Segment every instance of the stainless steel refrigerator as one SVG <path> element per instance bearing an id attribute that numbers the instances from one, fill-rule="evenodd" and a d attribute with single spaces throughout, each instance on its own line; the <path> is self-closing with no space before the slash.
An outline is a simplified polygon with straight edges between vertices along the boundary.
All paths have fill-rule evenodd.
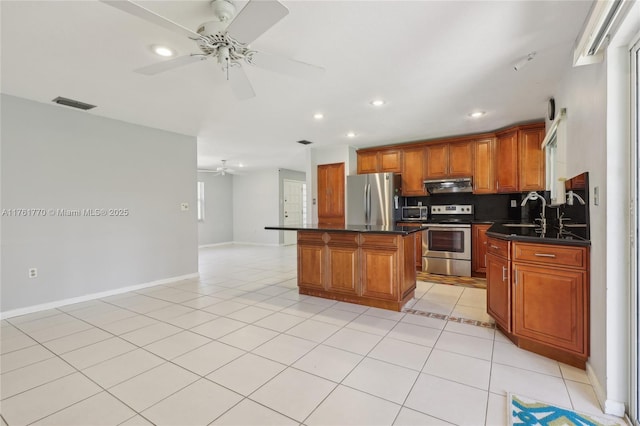
<path id="1" fill-rule="evenodd" d="M 350 225 L 378 225 L 389 226 L 394 224 L 394 213 L 399 207 L 399 198 L 401 194 L 400 175 L 392 173 L 376 173 L 374 174 L 367 174 L 347 176 L 346 211 L 346 223 Z"/>

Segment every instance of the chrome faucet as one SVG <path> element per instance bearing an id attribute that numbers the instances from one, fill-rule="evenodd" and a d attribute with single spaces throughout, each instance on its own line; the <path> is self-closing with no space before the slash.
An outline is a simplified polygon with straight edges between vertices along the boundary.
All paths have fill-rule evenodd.
<path id="1" fill-rule="evenodd" d="M 581 205 L 585 205 L 586 204 L 584 199 L 579 195 L 573 192 L 573 190 L 571 190 L 566 193 L 566 201 L 567 205 L 573 205 L 574 199 L 574 198 L 578 200 L 578 201 Z"/>
<path id="2" fill-rule="evenodd" d="M 542 234 L 546 233 L 546 220 L 545 216 L 546 202 L 545 198 L 534 191 L 530 191 L 520 205 L 524 207 L 528 201 L 534 201 L 539 199 L 542 203 L 542 209 L 540 214 L 540 218 L 536 218 L 535 221 L 538 222 L 541 228 L 540 231 Z"/>

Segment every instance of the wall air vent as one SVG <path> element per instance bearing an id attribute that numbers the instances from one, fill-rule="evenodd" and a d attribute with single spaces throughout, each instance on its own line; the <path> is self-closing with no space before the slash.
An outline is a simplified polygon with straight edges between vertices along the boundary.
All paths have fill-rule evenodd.
<path id="1" fill-rule="evenodd" d="M 312 143 L 311 141 L 305 140 L 301 140 L 299 141 L 296 142 L 303 145 L 308 145 Z"/>
<path id="2" fill-rule="evenodd" d="M 62 105 L 63 105 L 83 110 L 89 110 L 95 108 L 96 106 L 71 99 L 62 97 L 56 97 L 56 98 L 51 101 L 53 102 Z"/>

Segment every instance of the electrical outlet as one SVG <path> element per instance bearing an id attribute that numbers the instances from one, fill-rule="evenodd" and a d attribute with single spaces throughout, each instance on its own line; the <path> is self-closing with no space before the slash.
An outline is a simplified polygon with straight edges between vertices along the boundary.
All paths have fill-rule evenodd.
<path id="1" fill-rule="evenodd" d="M 599 205 L 599 187 L 595 186 L 593 190 L 594 190 L 593 193 L 594 205 Z"/>
<path id="2" fill-rule="evenodd" d="M 181 211 L 188 211 L 189 209 L 189 204 L 185 202 L 183 202 L 182 204 L 181 202 L 180 208 L 181 206 Z"/>
<path id="3" fill-rule="evenodd" d="M 422 206 L 422 202 L 420 201 L 418 201 L 418 206 Z"/>
<path id="4" fill-rule="evenodd" d="M 38 274 L 37 268 L 31 268 L 29 269 L 28 270 L 28 277 L 31 278 L 37 278 Z"/>
<path id="5" fill-rule="evenodd" d="M 510 200 L 510 206 L 513 208 L 517 207 L 517 201 L 515 200 Z"/>

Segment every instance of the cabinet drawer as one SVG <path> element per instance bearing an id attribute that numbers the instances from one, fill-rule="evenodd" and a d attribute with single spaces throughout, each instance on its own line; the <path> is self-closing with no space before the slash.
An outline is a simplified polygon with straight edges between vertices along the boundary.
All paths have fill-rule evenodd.
<path id="1" fill-rule="evenodd" d="M 488 237 L 487 240 L 487 247 L 486 245 L 487 254 L 494 254 L 501 257 L 509 259 L 509 241 L 493 238 Z"/>
<path id="2" fill-rule="evenodd" d="M 361 243 L 362 247 L 371 247 L 394 248 L 398 248 L 398 237 L 395 235 L 391 235 L 373 234 L 361 233 Z"/>
<path id="3" fill-rule="evenodd" d="M 329 246 L 336 246 L 336 245 L 352 247 L 353 246 L 358 247 L 358 233 L 350 232 L 346 232 L 344 233 L 334 233 L 328 234 L 330 239 L 326 239 Z"/>
<path id="4" fill-rule="evenodd" d="M 573 267 L 582 269 L 586 269 L 587 264 L 586 247 L 565 246 L 537 244 L 514 242 L 513 247 L 513 261 L 518 262 L 528 262 L 539 263 L 547 265 L 556 265 L 566 267 Z"/>

